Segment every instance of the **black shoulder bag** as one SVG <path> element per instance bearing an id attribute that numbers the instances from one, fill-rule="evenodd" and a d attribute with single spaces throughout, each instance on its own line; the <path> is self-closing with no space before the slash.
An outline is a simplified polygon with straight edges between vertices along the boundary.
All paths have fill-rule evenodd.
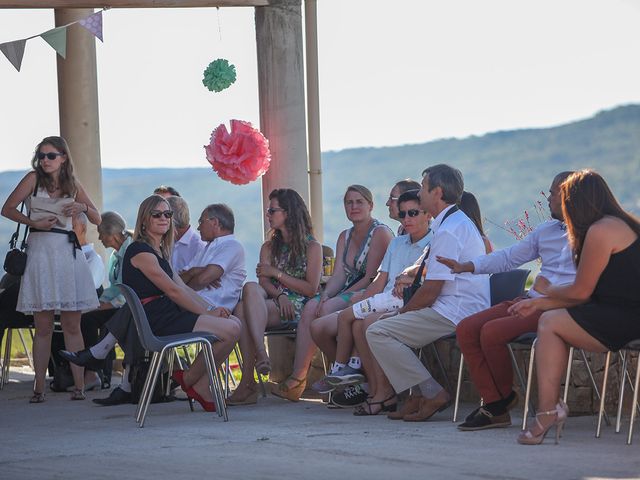
<path id="1" fill-rule="evenodd" d="M 25 270 L 27 257 L 26 248 L 26 239 L 29 229 L 29 227 L 25 225 L 22 241 L 19 248 L 16 248 L 18 242 L 21 224 L 18 221 L 16 232 L 13 234 L 9 243 L 10 250 L 6 255 L 3 267 L 8 274 L 15 276 L 22 276 Z M 24 201 L 21 206 L 21 214 L 23 211 Z"/>
<path id="2" fill-rule="evenodd" d="M 407 304 L 411 298 L 415 293 L 422 285 L 422 277 L 430 252 L 430 245 L 421 263 L 418 271 L 411 285 L 403 289 L 403 305 L 407 305 Z M 445 215 L 441 221 L 440 226 L 442 225 L 449 216 L 459 210 L 457 206 L 453 206 Z"/>

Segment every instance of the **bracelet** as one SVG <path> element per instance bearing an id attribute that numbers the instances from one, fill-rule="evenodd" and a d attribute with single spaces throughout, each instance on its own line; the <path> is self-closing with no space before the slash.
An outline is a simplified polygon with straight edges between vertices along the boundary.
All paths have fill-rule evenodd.
<path id="1" fill-rule="evenodd" d="M 279 296 L 286 295 L 286 293 L 285 292 L 281 292 L 275 297 L 276 301 L 281 297 Z"/>

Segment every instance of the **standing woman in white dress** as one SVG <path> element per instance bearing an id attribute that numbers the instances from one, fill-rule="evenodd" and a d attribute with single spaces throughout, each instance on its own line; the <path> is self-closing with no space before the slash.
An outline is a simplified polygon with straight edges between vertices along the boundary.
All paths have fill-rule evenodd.
<path id="1" fill-rule="evenodd" d="M 90 270 L 72 228 L 72 216 L 84 212 L 91 223 L 98 225 L 101 221 L 101 216 L 81 185 L 74 178 L 72 160 L 66 141 L 60 137 L 47 137 L 38 144 L 32 160 L 33 171 L 27 173 L 7 199 L 0 213 L 9 219 L 29 226 L 26 269 L 22 278 L 16 311 L 33 314 L 36 330 L 33 349 L 35 380 L 31 404 L 44 402 L 45 375 L 49 358 L 54 319 L 54 314 L 59 313 L 67 348 L 74 351 L 84 349 L 80 326 L 81 313 L 99 307 L 98 301 Z M 84 400 L 83 368 L 71 365 L 74 382 L 73 400 Z M 27 208 L 27 215 L 21 213 L 18 207 L 23 200 Z"/>

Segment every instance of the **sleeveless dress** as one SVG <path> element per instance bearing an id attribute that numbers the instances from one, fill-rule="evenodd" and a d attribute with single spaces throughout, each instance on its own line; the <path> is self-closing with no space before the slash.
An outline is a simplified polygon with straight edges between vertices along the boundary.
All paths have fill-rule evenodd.
<path id="1" fill-rule="evenodd" d="M 140 299 L 152 297 L 159 297 L 150 301 L 143 306 L 148 318 L 151 329 L 156 336 L 164 336 L 192 332 L 199 315 L 188 311 L 180 307 L 155 286 L 142 272 L 131 264 L 131 259 L 141 253 L 153 253 L 157 258 L 160 266 L 165 273 L 173 279 L 173 272 L 169 262 L 162 257 L 148 244 L 140 241 L 133 241 L 125 252 L 122 269 L 122 282 L 133 289 Z"/>
<path id="2" fill-rule="evenodd" d="M 307 257 L 298 258 L 294 264 L 290 265 L 289 259 L 290 255 L 290 249 L 288 245 L 284 245 L 282 253 L 279 258 L 275 267 L 286 274 L 295 278 L 302 279 L 306 278 L 307 262 Z M 281 322 L 289 326 L 294 325 L 299 321 L 302 310 L 309 298 L 302 295 L 286 287 L 277 280 L 272 278 L 271 281 L 274 286 L 282 290 L 294 306 L 295 316 L 294 320 L 287 320 L 281 317 Z M 313 237 L 309 236 L 307 242 L 314 240 Z"/>
<path id="3" fill-rule="evenodd" d="M 612 351 L 617 351 L 629 342 L 640 337 L 640 236 L 627 248 L 617 253 L 612 254 L 607 265 L 601 275 L 589 302 L 584 304 L 567 308 L 568 312 L 575 321 L 592 336 Z"/>
<path id="4" fill-rule="evenodd" d="M 345 246 L 342 259 L 344 271 L 346 276 L 345 282 L 341 290 L 336 296 L 340 295 L 344 301 L 349 302 L 351 297 L 355 292 L 342 293 L 365 276 L 366 272 L 368 256 L 369 250 L 373 235 L 376 229 L 380 227 L 390 229 L 388 226 L 375 219 L 372 224 L 367 233 L 367 235 L 360 249 L 354 257 L 353 264 L 348 264 L 346 259 L 354 227 L 345 231 Z"/>
<path id="5" fill-rule="evenodd" d="M 64 311 L 78 311 L 85 312 L 97 308 L 99 304 L 91 272 L 85 257 L 81 250 L 77 250 L 65 234 L 52 232 L 30 231 L 27 240 L 27 263 L 21 282 L 16 310 L 28 314 L 36 312 L 53 310 L 57 313 Z M 47 189 L 39 188 L 34 198 L 50 199 Z M 72 230 L 72 217 L 66 217 L 64 227 L 55 226 L 68 231 Z M 30 212 L 35 202 L 29 197 L 26 203 Z M 68 202 L 67 198 L 58 199 Z M 55 198 L 50 204 L 55 205 Z"/>

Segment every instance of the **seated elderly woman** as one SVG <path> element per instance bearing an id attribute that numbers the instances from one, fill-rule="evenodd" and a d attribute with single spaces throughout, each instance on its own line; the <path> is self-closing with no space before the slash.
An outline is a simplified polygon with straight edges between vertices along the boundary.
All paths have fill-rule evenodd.
<path id="1" fill-rule="evenodd" d="M 212 346 L 218 363 L 226 358 L 239 338 L 241 326 L 239 320 L 231 316 L 228 310 L 210 305 L 183 283 L 178 274 L 172 271 L 170 262 L 174 231 L 171 220 L 172 213 L 166 200 L 158 195 L 152 195 L 142 202 L 139 208 L 132 242 L 125 252 L 122 269 L 122 281 L 133 289 L 141 300 L 154 335 L 162 336 L 197 331 L 211 333 L 221 339 Z M 199 402 L 206 411 L 215 410 L 204 359 L 201 353 L 187 371 L 177 370 L 173 376 L 188 396 Z M 66 352 L 66 358 L 82 367 L 96 360 L 90 348 L 77 353 Z M 111 333 L 98 345 L 111 343 L 111 349 L 116 341 Z"/>
<path id="2" fill-rule="evenodd" d="M 522 301 L 510 307 L 510 313 L 525 316 L 537 310 L 543 310 L 538 327 L 536 364 L 539 405 L 536 420 L 530 428 L 518 437 L 518 443 L 530 445 L 542 443 L 549 430 L 556 426 L 556 444 L 568 415 L 568 408 L 559 397 L 560 385 L 568 359 L 568 346 L 594 352 L 617 351 L 630 341 L 640 338 L 640 240 L 640 221 L 623 210 L 602 177 L 592 170 L 573 172 L 561 186 L 562 210 L 577 269 L 574 284 L 552 285 L 539 275 L 534 288 L 545 296 Z"/>
<path id="3" fill-rule="evenodd" d="M 347 188 L 343 201 L 346 214 L 353 226 L 339 234 L 336 249 L 336 260 L 333 274 L 320 295 L 307 302 L 301 314 L 296 337 L 296 349 L 293 370 L 288 378 L 273 388 L 272 394 L 293 401 L 298 401 L 306 386 L 306 377 L 316 346 L 311 338 L 310 325 L 315 319 L 343 309 L 349 306 L 352 295 L 363 290 L 372 282 L 393 235 L 390 228 L 372 217 L 373 201 L 371 192 L 365 187 L 360 185 L 352 185 Z"/>
<path id="4" fill-rule="evenodd" d="M 266 213 L 270 227 L 269 238 L 262 246 L 260 253 L 260 262 L 257 266 L 256 271 L 258 282 L 247 282 L 243 288 L 242 299 L 234 313 L 243 321 L 244 327 L 239 341 L 243 359 L 242 378 L 236 390 L 228 400 L 229 405 L 254 404 L 257 400 L 257 386 L 255 382 L 253 372 L 255 368 L 259 374 L 268 374 L 271 368 L 269 359 L 264 346 L 264 333 L 266 329 L 295 324 L 299 319 L 302 309 L 309 298 L 317 292 L 321 276 L 322 262 L 322 246 L 312 237 L 312 227 L 310 215 L 304 202 L 298 193 L 290 189 L 276 189 L 269 196 L 270 203 Z"/>
<path id="5" fill-rule="evenodd" d="M 115 284 L 122 282 L 122 268 L 125 251 L 132 241 L 132 233 L 127 231 L 125 219 L 116 212 L 109 211 L 102 213 L 103 221 L 98 227 L 98 237 L 104 247 L 113 249 L 107 267 L 109 285 L 102 293 L 99 298 L 100 305 L 98 309 L 83 314 L 81 318 L 81 328 L 85 345 L 93 345 L 98 342 L 101 329 L 105 335 L 104 325 L 124 303 L 124 298 Z M 111 379 L 111 364 L 115 356 L 112 349 L 105 353 L 105 362 L 101 369 L 103 374 L 102 384 L 108 389 Z M 88 367 L 85 371 L 85 384 L 87 389 L 97 382 L 96 374 Z"/>

